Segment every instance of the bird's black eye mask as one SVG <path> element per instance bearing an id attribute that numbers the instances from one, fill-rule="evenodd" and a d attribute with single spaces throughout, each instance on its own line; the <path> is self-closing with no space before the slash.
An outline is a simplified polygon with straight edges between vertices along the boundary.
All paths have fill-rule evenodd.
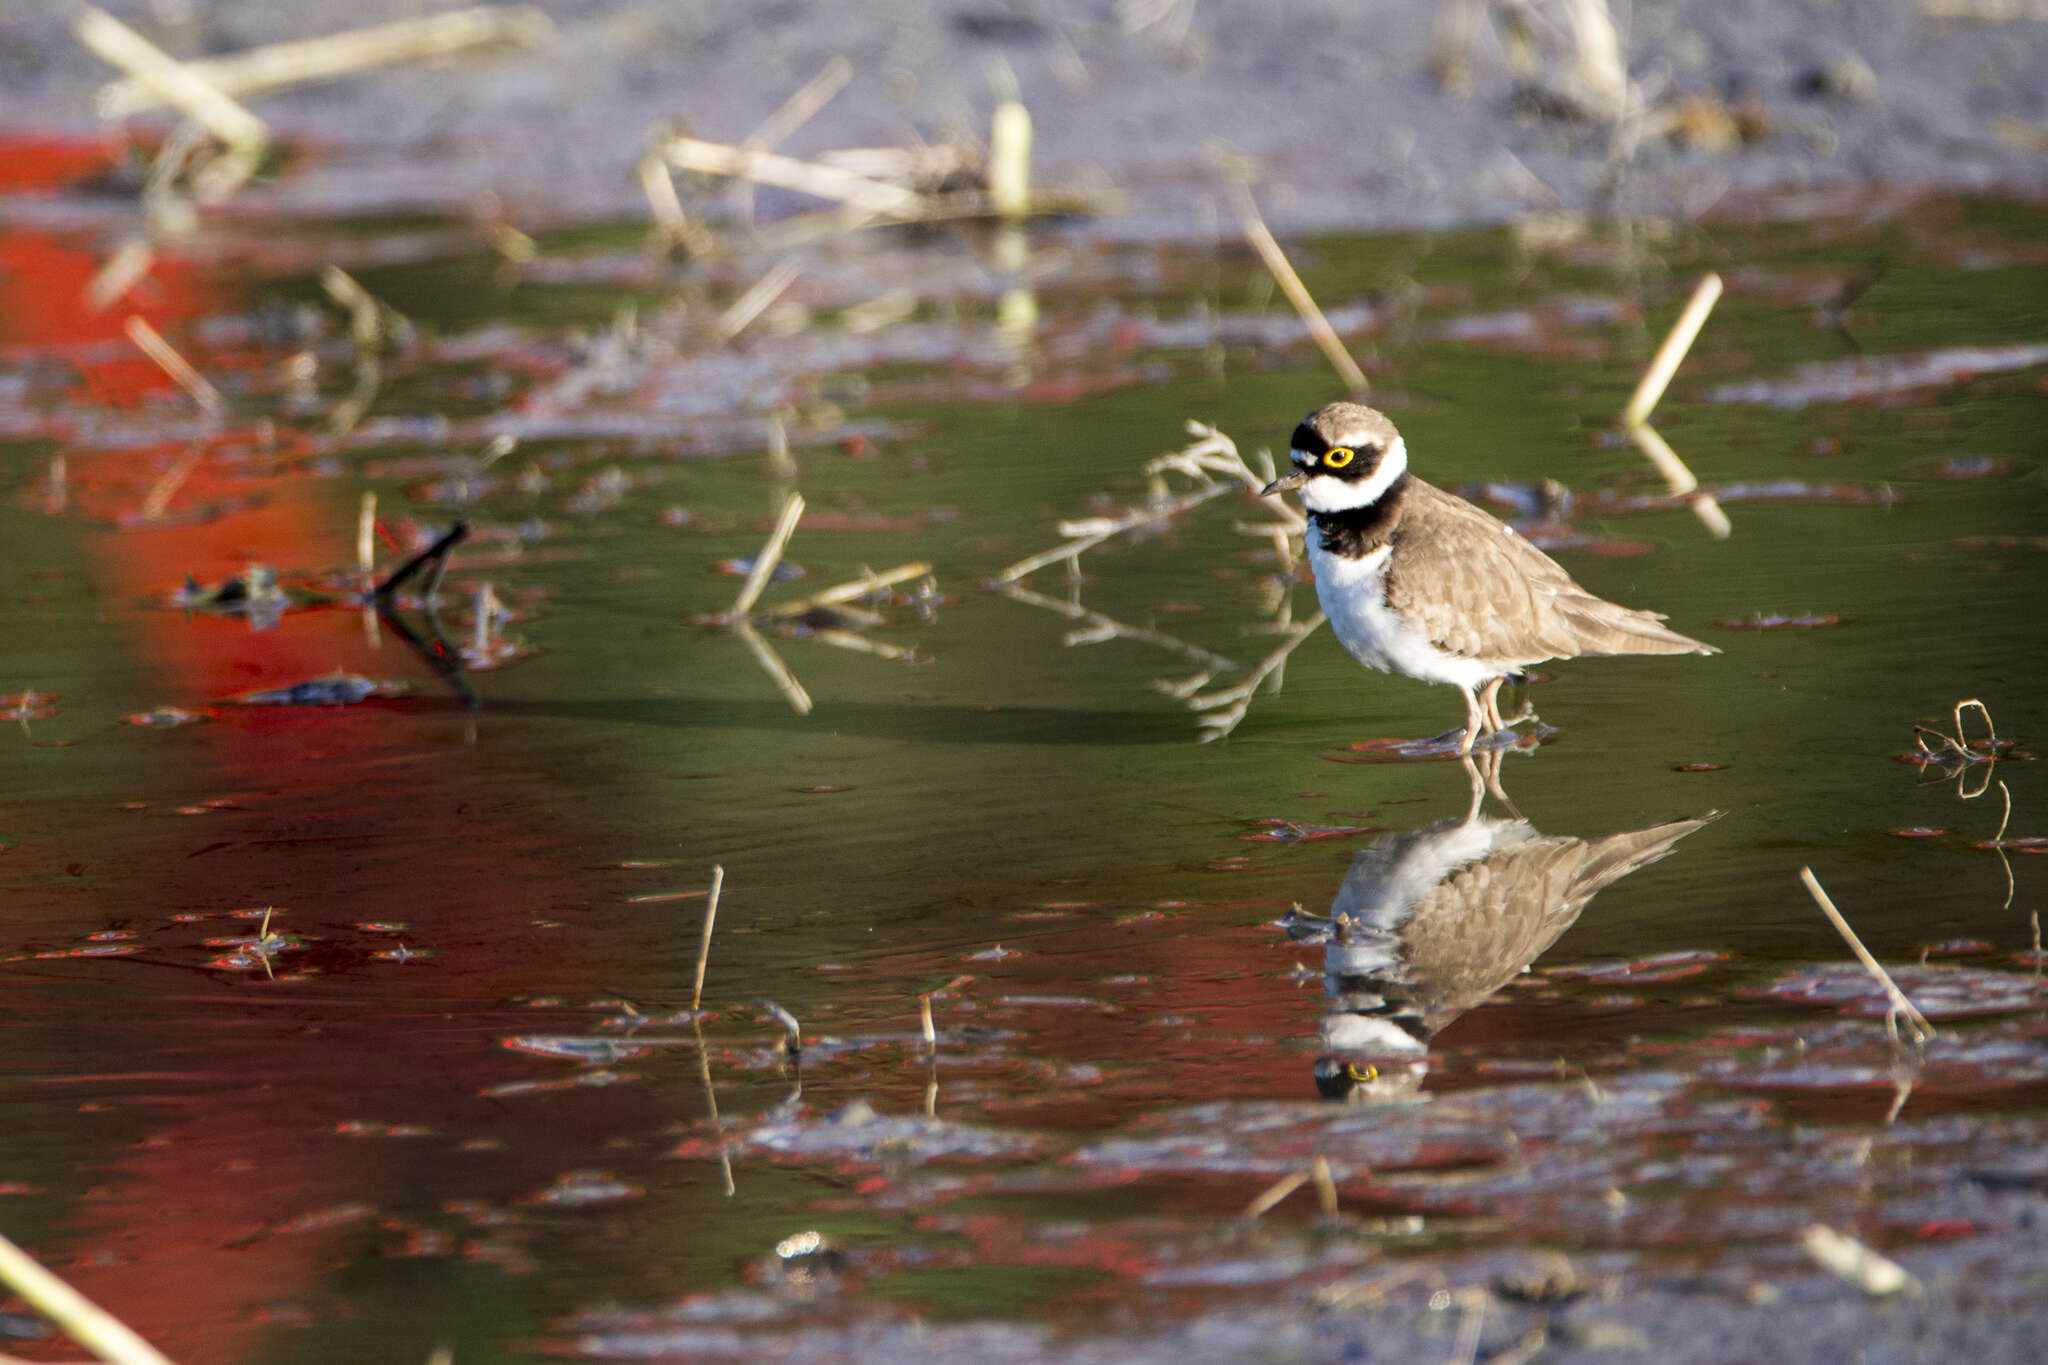
<path id="1" fill-rule="evenodd" d="M 1377 467 L 1380 451 L 1378 446 L 1368 443 L 1355 446 L 1331 446 L 1309 423 L 1305 422 L 1297 426 L 1290 440 L 1290 451 L 1302 458 L 1296 462 L 1317 472 L 1342 470 L 1356 463 L 1362 472 Z"/>

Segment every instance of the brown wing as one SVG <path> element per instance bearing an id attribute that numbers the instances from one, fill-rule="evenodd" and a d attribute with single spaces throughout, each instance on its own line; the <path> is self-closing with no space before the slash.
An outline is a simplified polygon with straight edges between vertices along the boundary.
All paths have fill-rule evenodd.
<path id="1" fill-rule="evenodd" d="M 1635 653 L 1714 653 L 1716 649 L 1662 627 L 1660 614 L 1622 607 L 1588 593 L 1559 565 L 1501 521 L 1463 500 L 1416 478 L 1406 492 L 1401 523 L 1393 533 L 1394 552 L 1387 579 L 1387 603 L 1440 648 L 1462 656 L 1517 667 L 1555 657 Z"/>

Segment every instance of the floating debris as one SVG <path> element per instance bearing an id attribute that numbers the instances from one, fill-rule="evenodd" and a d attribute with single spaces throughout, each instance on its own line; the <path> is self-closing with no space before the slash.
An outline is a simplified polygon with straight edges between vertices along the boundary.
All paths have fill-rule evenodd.
<path id="1" fill-rule="evenodd" d="M 1837 614 L 1776 614 L 1759 612 L 1749 617 L 1724 619 L 1715 623 L 1723 629 L 1764 631 L 1787 629 L 1808 629 L 1838 625 L 1842 620 Z"/>
<path id="2" fill-rule="evenodd" d="M 123 723 L 150 728 L 171 728 L 206 721 L 214 718 L 215 713 L 208 709 L 192 710 L 166 704 L 147 711 L 132 713 L 123 717 Z"/>
<path id="3" fill-rule="evenodd" d="M 411 683 L 401 680 L 376 680 L 338 670 L 333 674 L 280 687 L 254 690 L 233 696 L 228 700 L 241 705 L 308 706 L 339 706 L 355 704 L 367 699 L 405 696 L 411 691 Z"/>
<path id="4" fill-rule="evenodd" d="M 247 617 L 252 631 L 273 628 L 292 604 L 289 595 L 279 586 L 275 570 L 260 564 L 252 564 L 240 573 L 207 588 L 188 575 L 183 585 L 168 596 L 169 605 L 182 610 Z"/>

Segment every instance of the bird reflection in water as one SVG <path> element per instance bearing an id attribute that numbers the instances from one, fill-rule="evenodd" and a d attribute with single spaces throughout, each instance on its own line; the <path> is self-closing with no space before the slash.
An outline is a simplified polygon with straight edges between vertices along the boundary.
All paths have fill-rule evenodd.
<path id="1" fill-rule="evenodd" d="M 1378 1103 L 1414 1094 L 1427 1074 L 1430 1043 L 1449 1023 L 1490 997 L 1543 954 L 1603 888 L 1669 854 L 1677 842 L 1719 817 L 1717 813 L 1589 839 L 1541 835 L 1507 800 L 1498 783 L 1499 752 L 1465 759 L 1473 795 L 1467 814 L 1382 838 L 1356 854 L 1326 919 L 1296 912 L 1287 926 L 1298 939 L 1326 942 L 1326 1005 L 1320 1033 L 1325 1054 L 1315 1063 L 1315 1082 L 1325 1097 Z M 1489 791 L 1512 813 L 1507 819 L 1481 813 Z"/>

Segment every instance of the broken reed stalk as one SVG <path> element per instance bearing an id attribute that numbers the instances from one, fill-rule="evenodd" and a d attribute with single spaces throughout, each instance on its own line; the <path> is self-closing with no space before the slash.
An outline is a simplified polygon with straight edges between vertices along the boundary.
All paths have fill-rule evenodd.
<path id="1" fill-rule="evenodd" d="M 1622 423 L 1631 440 L 1665 479 L 1672 496 L 1686 500 L 1714 538 L 1728 538 L 1733 526 L 1712 495 L 1700 492 L 1697 477 L 1648 421 L 1723 290 L 1723 283 L 1718 273 L 1710 272 L 1703 277 L 1649 365 L 1623 411 Z"/>
<path id="2" fill-rule="evenodd" d="M 58 1325 L 69 1337 L 101 1360 L 115 1365 L 171 1365 L 170 1360 L 124 1324 L 80 1294 L 5 1237 L 0 1234 L 0 1281 L 38 1312 Z"/>
<path id="3" fill-rule="evenodd" d="M 139 315 L 130 315 L 123 325 L 130 340 L 175 383 L 194 402 L 209 421 L 219 422 L 225 413 L 225 402 L 220 394 L 155 328 Z"/>
<path id="4" fill-rule="evenodd" d="M 715 330 L 721 340 L 730 341 L 746 328 L 792 284 L 801 272 L 802 266 L 794 256 L 780 261 L 736 299 L 719 318 Z"/>
<path id="5" fill-rule="evenodd" d="M 637 168 L 639 180 L 662 240 L 671 248 L 679 250 L 692 257 L 710 255 L 715 245 L 715 239 L 688 216 L 677 193 L 671 172 L 658 146 L 642 157 Z"/>
<path id="6" fill-rule="evenodd" d="M 1312 1159 L 1310 1173 L 1317 1190 L 1320 1212 L 1325 1219 L 1335 1219 L 1339 1210 L 1337 1190 L 1327 1158 L 1318 1154 Z"/>
<path id="7" fill-rule="evenodd" d="M 1689 350 L 1723 290 L 1723 282 L 1718 273 L 1709 272 L 1701 280 L 1646 370 L 1623 412 L 1623 425 L 1632 427 L 1646 422 L 1666 390 L 1678 367 Z"/>
<path id="8" fill-rule="evenodd" d="M 679 170 L 741 178 L 834 200 L 867 212 L 900 218 L 919 218 L 924 206 L 924 197 L 916 192 L 814 162 L 676 135 L 666 139 L 661 151 L 670 166 Z"/>
<path id="9" fill-rule="evenodd" d="M 1309 1172 L 1305 1170 L 1298 1170 L 1281 1178 L 1259 1195 L 1246 1206 L 1242 1216 L 1247 1220 L 1256 1220 L 1310 1180 Z"/>
<path id="10" fill-rule="evenodd" d="M 1307 327 L 1313 340 L 1353 394 L 1362 396 L 1369 392 L 1368 380 L 1306 288 L 1258 212 L 1248 188 L 1241 182 L 1232 185 L 1232 199 L 1244 234 Z"/>
<path id="11" fill-rule="evenodd" d="M 987 176 L 991 206 L 998 217 L 1012 221 L 1020 220 L 1028 215 L 1030 208 L 1030 160 L 1033 135 L 1032 121 L 1026 106 L 1017 98 L 1005 98 L 992 113 L 989 162 Z"/>
<path id="12" fill-rule="evenodd" d="M 375 536 L 377 497 L 375 491 L 367 491 L 362 494 L 357 527 L 356 550 L 358 572 L 366 585 L 374 581 L 375 557 Z"/>
<path id="13" fill-rule="evenodd" d="M 156 102 L 169 105 L 194 120 L 232 148 L 254 148 L 260 151 L 269 142 L 268 126 L 188 64 L 177 61 L 117 19 L 94 6 L 80 8 L 72 25 L 75 37 L 95 55 L 128 73 L 131 80 L 154 96 Z"/>
<path id="14" fill-rule="evenodd" d="M 716 915 L 724 878 L 723 865 L 714 865 L 703 922 L 699 953 L 696 961 L 691 1008 L 693 1015 L 700 1009 L 702 991 L 711 946 Z"/>
<path id="15" fill-rule="evenodd" d="M 918 995 L 923 1039 L 928 1050 L 936 1047 L 936 1033 L 931 1004 L 930 994 L 926 993 Z"/>
<path id="16" fill-rule="evenodd" d="M 1903 1016 L 1906 1020 L 1915 1045 L 1924 1045 L 1936 1036 L 1935 1028 L 1897 985 L 1888 972 L 1866 948 L 1828 896 L 1808 866 L 1800 869 L 1800 879 L 1816 903 L 1862 964 L 1878 982 L 1890 999 L 1891 1008 L 1886 1021 L 1896 1034 L 1896 1019 Z"/>
<path id="17" fill-rule="evenodd" d="M 780 561 L 806 505 L 801 494 L 793 491 L 787 495 L 767 542 L 757 556 L 751 569 L 727 615 L 733 622 L 743 619 L 765 588 Z"/>
<path id="18" fill-rule="evenodd" d="M 403 20 L 310 39 L 270 44 L 228 56 L 182 63 L 185 72 L 226 96 L 246 95 L 292 85 L 323 80 L 394 62 L 444 57 L 478 47 L 507 45 L 535 48 L 552 33 L 553 23 L 536 7 L 481 6 L 417 19 Z M 102 86 L 95 99 L 101 118 L 116 119 L 170 103 L 147 82 L 133 76 Z"/>

